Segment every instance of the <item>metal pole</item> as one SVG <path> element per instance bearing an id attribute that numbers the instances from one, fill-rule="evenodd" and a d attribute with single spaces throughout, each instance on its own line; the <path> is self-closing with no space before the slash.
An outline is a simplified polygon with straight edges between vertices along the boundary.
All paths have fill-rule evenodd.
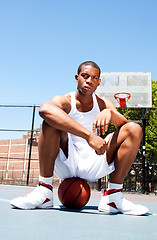
<path id="1" fill-rule="evenodd" d="M 142 193 L 145 193 L 146 191 L 146 176 L 145 171 L 146 173 L 145 169 L 146 170 L 145 166 L 146 166 L 145 151 L 145 136 L 146 120 L 146 108 L 142 108 L 142 129 L 143 133 L 142 144 Z"/>
<path id="2" fill-rule="evenodd" d="M 32 123 L 31 134 L 30 143 L 29 158 L 28 165 L 27 180 L 27 186 L 29 184 L 29 180 L 30 166 L 31 157 L 32 145 L 33 139 L 34 127 L 35 113 L 35 108 L 36 108 L 34 104 L 33 110 Z"/>
<path id="3" fill-rule="evenodd" d="M 101 191 L 101 179 L 102 178 L 98 179 L 98 191 Z"/>

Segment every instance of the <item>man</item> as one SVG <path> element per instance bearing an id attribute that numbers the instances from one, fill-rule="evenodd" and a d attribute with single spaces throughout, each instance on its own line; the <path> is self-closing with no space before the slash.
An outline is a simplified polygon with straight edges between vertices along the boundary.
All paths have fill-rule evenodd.
<path id="1" fill-rule="evenodd" d="M 81 64 L 78 69 L 78 73 L 74 76 L 77 83 L 77 88 L 76 92 L 69 93 L 62 96 L 56 96 L 41 105 L 39 112 L 40 116 L 44 119 L 39 139 L 39 157 L 40 167 L 39 186 L 31 193 L 24 197 L 13 199 L 10 204 L 15 207 L 24 209 L 45 208 L 53 207 L 53 189 L 52 185 L 53 173 L 62 179 L 73 177 L 79 177 L 91 182 L 95 181 L 100 178 L 112 173 L 107 191 L 103 195 L 100 201 L 98 209 L 107 213 L 119 213 L 134 215 L 142 215 L 147 213 L 148 209 L 143 206 L 134 204 L 126 200 L 121 194 L 124 179 L 128 172 L 136 156 L 142 137 L 142 132 L 141 128 L 138 124 L 128 121 L 124 116 L 119 113 L 109 99 L 105 97 L 101 98 L 94 94 L 101 81 L 100 76 L 100 69 L 98 65 L 90 60 Z M 106 134 L 110 121 L 114 124 L 117 129 L 114 133 L 110 134 L 104 139 L 99 136 Z"/>

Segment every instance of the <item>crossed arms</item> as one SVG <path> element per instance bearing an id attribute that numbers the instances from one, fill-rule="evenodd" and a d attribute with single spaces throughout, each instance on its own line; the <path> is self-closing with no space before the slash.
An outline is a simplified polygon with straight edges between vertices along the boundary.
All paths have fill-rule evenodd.
<path id="1" fill-rule="evenodd" d="M 67 97 L 69 96 L 57 96 L 46 102 L 41 105 L 39 112 L 40 116 L 52 127 L 56 129 L 76 135 L 85 139 L 90 146 L 95 150 L 98 155 L 104 154 L 105 150 L 106 152 L 107 146 L 105 140 L 100 137 L 93 134 L 96 130 L 97 129 L 98 136 L 99 135 L 103 134 L 104 135 L 108 128 L 108 124 L 111 122 L 115 125 L 116 129 L 120 127 L 128 122 L 129 122 L 124 116 L 119 113 L 111 102 L 106 98 L 102 98 L 101 101 L 103 100 L 105 103 L 106 108 L 101 111 L 96 117 L 93 123 L 93 133 L 88 130 L 81 125 L 76 121 L 69 116 L 68 113 L 70 112 L 71 106 L 70 98 Z"/>

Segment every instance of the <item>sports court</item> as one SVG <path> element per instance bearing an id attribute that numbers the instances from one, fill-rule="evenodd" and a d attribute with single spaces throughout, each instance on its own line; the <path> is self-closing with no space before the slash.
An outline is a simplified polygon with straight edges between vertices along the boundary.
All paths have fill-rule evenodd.
<path id="1" fill-rule="evenodd" d="M 23 210 L 13 209 L 8 202 L 13 198 L 27 194 L 33 190 L 33 187 L 18 186 L 4 185 L 0 185 L 0 213 L 1 211 L 0 220 L 1 231 L 0 238 L 1 240 L 30 239 L 59 239 L 67 240 L 80 239 L 103 239 L 107 240 L 114 239 L 139 239 L 149 239 L 155 240 L 157 236 L 157 196 L 154 194 L 147 195 L 141 194 L 133 194 L 124 193 L 124 195 L 127 199 L 137 203 L 140 203 L 149 208 L 150 212 L 147 216 L 132 216 L 120 214 L 114 215 L 106 215 L 97 211 L 97 207 L 101 196 L 101 192 L 93 190 L 89 201 L 85 207 L 81 210 L 69 210 L 64 208 L 58 200 L 57 189 L 54 190 L 54 208 L 47 210 L 38 209 L 34 210 Z"/>

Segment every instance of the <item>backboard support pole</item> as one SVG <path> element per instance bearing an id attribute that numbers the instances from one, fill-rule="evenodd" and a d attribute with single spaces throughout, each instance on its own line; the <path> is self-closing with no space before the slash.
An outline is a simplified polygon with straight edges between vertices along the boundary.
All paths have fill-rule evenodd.
<path id="1" fill-rule="evenodd" d="M 146 193 L 146 165 L 145 150 L 145 137 L 146 121 L 146 108 L 142 108 L 142 129 L 143 133 L 142 144 L 142 192 L 143 194 Z"/>

